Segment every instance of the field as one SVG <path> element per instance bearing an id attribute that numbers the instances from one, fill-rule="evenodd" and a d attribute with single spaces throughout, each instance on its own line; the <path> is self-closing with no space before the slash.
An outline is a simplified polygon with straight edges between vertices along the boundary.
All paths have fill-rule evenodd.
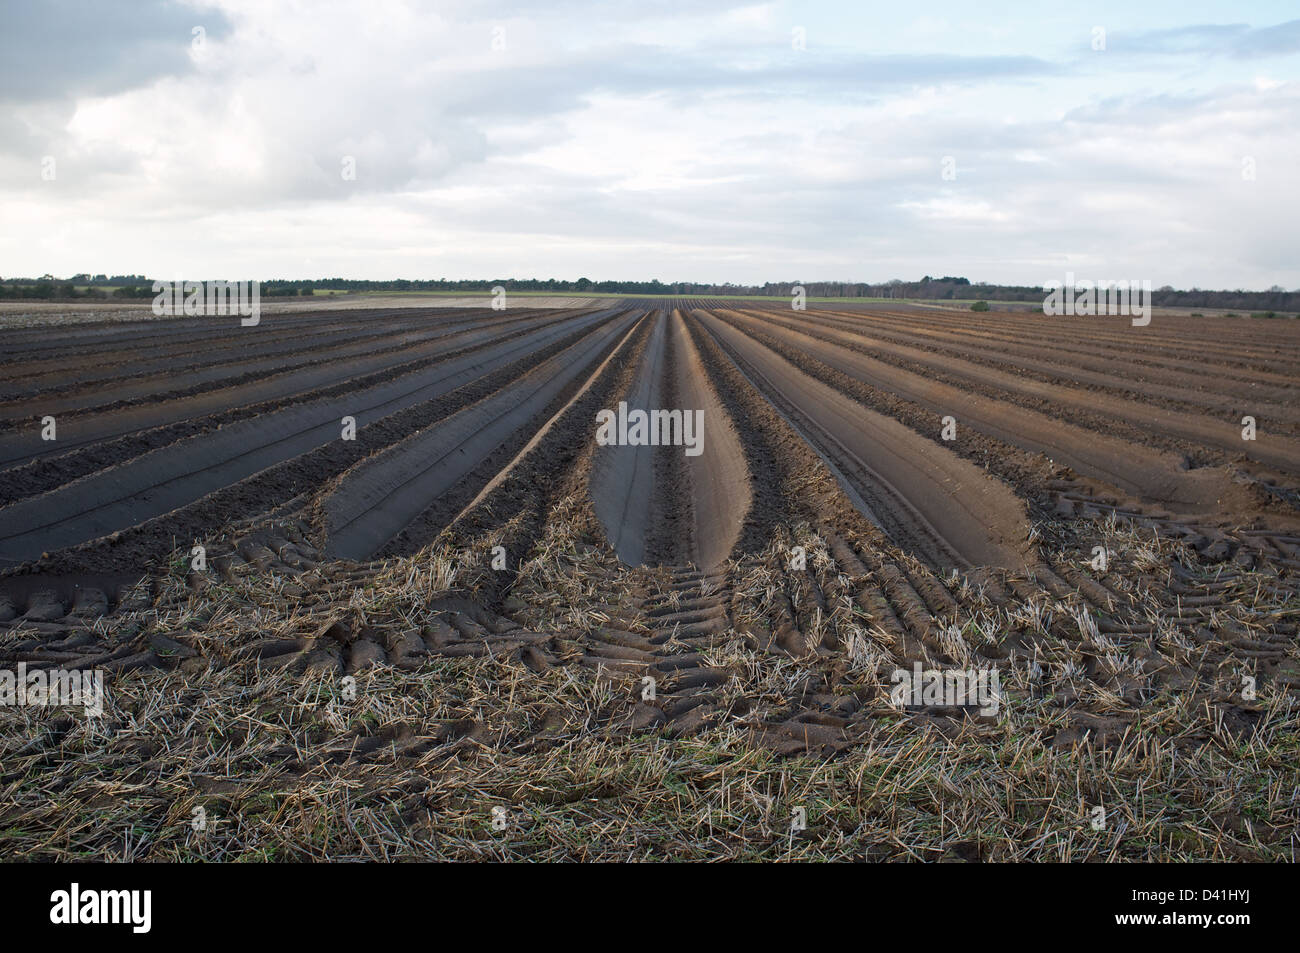
<path id="1" fill-rule="evenodd" d="M 1300 324 L 1158 314 L 1147 328 L 1119 318 L 818 302 L 799 312 L 771 301 L 568 298 L 498 312 L 457 298 L 413 307 L 293 305 L 246 328 L 235 318 L 64 320 L 35 313 L 0 334 L 0 668 L 104 670 L 109 694 L 102 717 L 56 708 L 0 708 L 0 851 L 15 858 L 846 858 L 939 860 L 1294 859 L 1300 815 L 1297 727 L 1300 669 Z M 597 413 L 626 408 L 702 410 L 702 447 L 598 445 Z M 924 669 L 998 672 L 999 706 L 898 704 L 891 674 Z"/>

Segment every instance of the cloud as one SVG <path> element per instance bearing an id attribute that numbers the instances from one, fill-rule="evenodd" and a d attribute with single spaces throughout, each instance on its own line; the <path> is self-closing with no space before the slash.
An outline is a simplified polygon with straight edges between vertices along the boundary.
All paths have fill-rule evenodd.
<path id="1" fill-rule="evenodd" d="M 1122 34 L 1114 41 L 1116 51 L 1144 55 L 1155 54 L 1185 56 L 1223 55 L 1237 58 L 1256 59 L 1262 56 L 1283 56 L 1300 52 L 1300 18 L 1272 26 L 1253 28 L 1247 24 L 1200 24 L 1143 32 L 1127 37 Z"/>
<path id="2" fill-rule="evenodd" d="M 220 39 L 229 33 L 230 24 L 222 12 L 212 7 L 155 0 L 42 0 L 30 3 L 16 2 L 5 5 L 3 27 L 0 31 L 0 101 L 27 102 L 83 96 L 104 96 L 143 86 L 165 76 L 181 75 L 191 70 L 195 27 L 202 28 L 204 39 Z"/>
<path id="3" fill-rule="evenodd" d="M 791 23 L 806 9 L 778 3 L 412 3 L 372 0 L 363 16 L 343 0 L 283 4 L 222 0 L 218 8 L 152 3 L 140 17 L 134 7 L 63 3 L 58 18 L 91 17 L 104 49 L 84 40 L 49 63 L 38 53 L 56 46 L 49 15 L 25 14 L 1 31 L 32 77 L 0 108 L 0 252 L 10 273 L 130 272 L 279 275 L 575 275 L 757 281 L 783 275 L 870 280 L 938 273 L 1037 284 L 1070 263 L 1186 285 L 1300 285 L 1300 255 L 1285 223 L 1300 214 L 1300 186 L 1286 170 L 1300 144 L 1300 88 L 1285 59 L 1270 60 L 1267 82 L 1240 50 L 1289 50 L 1295 26 L 1180 26 L 1113 36 L 1115 49 L 1158 51 L 1159 56 L 1097 54 L 1083 59 L 1051 44 L 1058 30 L 1026 21 L 987 50 L 973 40 L 954 52 L 952 36 L 986 37 L 984 20 L 957 4 L 903 32 L 860 33 L 846 25 L 837 35 L 821 22 L 807 51 L 791 47 Z M 192 50 L 190 29 L 207 24 L 205 47 Z M 46 155 L 58 159 L 57 180 L 39 175 Z M 955 157 L 957 179 L 940 176 L 944 156 Z M 1242 179 L 1245 156 L 1254 157 L 1259 177 Z M 943 39 L 923 48 L 927 29 Z"/>

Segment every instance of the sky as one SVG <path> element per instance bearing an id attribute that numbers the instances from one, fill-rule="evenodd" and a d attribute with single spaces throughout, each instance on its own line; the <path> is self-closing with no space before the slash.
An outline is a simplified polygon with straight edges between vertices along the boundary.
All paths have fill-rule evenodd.
<path id="1" fill-rule="evenodd" d="M 1300 5 L 1290 2 L 1046 2 L 982 4 L 870 2 L 733 3 L 714 0 L 276 2 L 272 0 L 0 0 L 0 277 L 110 273 L 199 278 L 563 278 L 728 282 L 916 279 L 931 274 L 1034 286 L 1065 278 L 1150 280 L 1156 288 L 1300 289 Z"/>

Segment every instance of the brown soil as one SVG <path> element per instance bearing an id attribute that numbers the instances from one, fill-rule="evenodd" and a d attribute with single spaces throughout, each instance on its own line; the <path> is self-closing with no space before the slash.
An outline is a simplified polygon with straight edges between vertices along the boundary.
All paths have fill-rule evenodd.
<path id="1" fill-rule="evenodd" d="M 613 687 L 584 729 L 539 721 L 496 735 L 467 714 L 461 728 L 411 743 L 423 756 L 471 737 L 482 746 L 564 744 L 581 734 L 650 731 L 684 739 L 726 727 L 779 752 L 829 754 L 867 742 L 890 709 L 882 682 L 896 665 L 988 665 L 1060 704 L 1040 743 L 1114 742 L 1159 691 L 1251 721 L 1229 683 L 1244 665 L 1283 693 L 1296 690 L 1297 489 L 1282 465 L 1298 452 L 1292 437 L 1270 431 L 1232 463 L 1211 437 L 1187 455 L 1134 435 L 1167 410 L 1215 406 L 1219 367 L 1226 408 L 1254 372 L 1276 401 L 1288 386 L 1271 376 L 1300 350 L 1289 329 L 1242 327 L 1220 355 L 1206 330 L 1156 330 L 1141 352 L 1121 325 L 1065 326 L 1052 346 L 1044 321 L 925 313 L 767 312 L 694 301 L 670 309 L 631 302 L 607 309 L 539 315 L 443 314 L 426 330 L 409 314 L 410 342 L 367 337 L 394 365 L 327 386 L 304 375 L 300 392 L 173 422 L 138 436 L 111 436 L 6 471 L 0 549 L 13 563 L 0 579 L 0 661 L 104 666 L 111 674 L 237 670 L 250 665 L 327 678 L 383 665 L 419 672 L 436 660 L 493 659 L 537 680 L 582 671 Z M 680 448 L 595 447 L 595 413 L 622 400 L 635 407 L 704 410 L 704 454 L 687 458 Z M 71 359 L 79 348 L 125 352 L 144 339 L 136 326 L 66 328 L 67 341 L 18 336 L 11 366 Z M 1134 384 L 1131 401 L 1153 401 L 1121 427 L 1105 412 L 1074 414 L 1084 360 L 1097 398 L 1113 393 L 1123 367 L 1150 360 L 1153 386 Z M 217 596 L 230 586 L 257 604 L 250 620 L 285 632 L 238 639 Z M 1060 361 L 1060 385 L 1007 370 L 1030 353 Z M 356 317 L 333 312 L 319 346 L 337 348 Z M 271 338 L 259 362 L 312 324 L 298 315 Z M 910 715 L 945 732 L 971 713 L 947 710 Z M 209 568 L 191 572 L 186 556 L 195 539 L 209 547 Z M 195 354 L 229 330 L 196 322 Z M 357 441 L 337 440 L 340 415 L 357 414 Z M 88 375 L 71 375 L 67 393 L 94 395 Z M 957 440 L 941 440 L 940 416 L 957 417 Z M 1114 552 L 1104 571 L 1089 563 L 1097 545 Z M 1122 354 L 1113 368 L 1097 367 L 1094 352 Z M 652 701 L 635 688 L 648 676 L 659 686 Z M 363 735 L 377 746 L 413 733 Z M 228 382 L 203 394 L 238 393 L 245 384 Z M 949 339 L 954 356 L 944 368 L 935 362 Z M 110 397 L 131 374 L 102 383 Z M 987 342 L 1008 339 L 1005 361 Z M 239 365 L 214 362 L 239 381 Z M 1188 466 L 1202 452 L 1217 465 Z"/>

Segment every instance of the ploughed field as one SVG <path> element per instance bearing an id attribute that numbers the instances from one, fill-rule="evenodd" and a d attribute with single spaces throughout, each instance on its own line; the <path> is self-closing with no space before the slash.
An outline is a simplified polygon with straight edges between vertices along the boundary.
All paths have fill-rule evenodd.
<path id="1" fill-rule="evenodd" d="M 1294 322 L 1156 316 L 1147 328 L 1116 318 L 815 305 L 810 310 L 682 298 L 564 309 L 391 309 L 267 315 L 253 328 L 227 317 L 0 329 L 0 667 L 102 669 L 109 677 L 108 735 L 55 712 L 3 712 L 6 783 L 19 794 L 0 816 L 20 857 L 58 852 L 20 834 L 56 824 L 51 798 L 93 815 L 65 847 L 123 856 L 94 796 L 103 778 L 145 786 L 130 809 L 153 824 L 152 856 L 237 855 L 272 842 L 281 856 L 385 856 L 351 824 L 320 849 L 313 828 L 285 834 L 284 801 L 321 782 L 312 804 L 334 808 L 341 781 L 360 786 L 355 810 L 392 835 L 396 855 L 439 837 L 448 856 L 496 855 L 466 787 L 545 813 L 584 798 L 714 803 L 713 764 L 846 765 L 857 781 L 789 768 L 823 810 L 819 856 L 1010 857 L 1283 857 L 1295 824 L 1295 704 L 1300 695 L 1300 331 Z M 967 705 L 897 705 L 890 674 L 921 668 L 999 673 L 999 713 Z M 668 822 L 656 830 L 613 824 L 609 857 L 633 843 L 718 857 L 699 830 Z M 184 816 L 214 798 L 244 827 L 220 848 L 185 833 Z M 557 833 L 567 821 L 555 818 L 500 855 L 604 856 Z M 697 438 L 642 446 L 597 441 L 602 410 L 625 436 L 637 411 L 656 412 L 654 433 Z M 793 796 L 765 788 L 729 835 L 749 844 Z M 575 745 L 605 753 L 537 800 L 535 782 Z M 1117 814 L 1100 836 L 1086 824 L 1087 805 L 1106 802 Z M 1101 776 L 1127 766 L 1129 801 Z M 246 712 L 247 697 L 275 705 L 276 717 Z M 1181 757 L 1202 765 L 1182 778 L 1168 767 Z M 637 778 L 605 776 L 637 760 Z M 461 771 L 460 784 L 422 784 Z"/>

